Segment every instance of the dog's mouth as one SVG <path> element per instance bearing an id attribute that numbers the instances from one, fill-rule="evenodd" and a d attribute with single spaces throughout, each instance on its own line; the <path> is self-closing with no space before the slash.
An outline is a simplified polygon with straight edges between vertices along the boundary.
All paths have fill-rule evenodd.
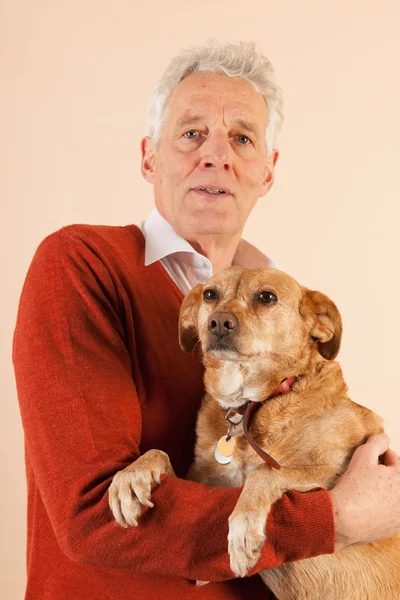
<path id="1" fill-rule="evenodd" d="M 203 344 L 203 352 L 210 355 L 215 358 L 220 360 L 224 360 L 244 362 L 248 362 L 266 360 L 268 357 L 260 353 L 249 353 L 251 354 L 244 353 L 237 347 L 230 338 L 223 337 L 220 338 L 208 340 L 208 342 Z"/>
<path id="2" fill-rule="evenodd" d="M 259 358 L 252 355 L 247 355 L 240 352 L 238 348 L 234 345 L 235 344 L 217 341 L 213 341 L 204 348 L 203 346 L 203 351 L 207 354 L 216 359 L 222 361 L 238 362 L 239 363 L 246 362 L 251 362 L 254 360 L 259 360 Z"/>
<path id="3" fill-rule="evenodd" d="M 235 355 L 238 354 L 238 350 L 232 342 L 231 340 L 227 340 L 223 338 L 219 339 L 215 339 L 210 342 L 205 349 L 206 352 L 213 355 L 217 357 L 222 353 L 225 355 L 227 353 L 231 355 Z"/>

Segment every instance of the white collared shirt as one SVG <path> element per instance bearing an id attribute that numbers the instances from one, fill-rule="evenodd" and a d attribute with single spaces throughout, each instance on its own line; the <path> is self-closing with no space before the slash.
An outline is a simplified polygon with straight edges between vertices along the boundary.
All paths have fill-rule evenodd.
<path id="1" fill-rule="evenodd" d="M 145 267 L 159 260 L 174 281 L 184 294 L 188 293 L 196 284 L 204 284 L 213 275 L 211 263 L 208 258 L 197 252 L 187 241 L 177 234 L 173 228 L 161 215 L 156 207 L 147 219 L 137 224 L 145 237 Z M 270 260 L 270 267 L 280 268 Z"/>

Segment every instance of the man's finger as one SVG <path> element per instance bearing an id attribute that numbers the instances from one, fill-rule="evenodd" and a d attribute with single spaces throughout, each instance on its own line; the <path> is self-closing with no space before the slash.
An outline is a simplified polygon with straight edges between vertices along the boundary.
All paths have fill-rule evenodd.
<path id="1" fill-rule="evenodd" d="M 373 465 L 377 464 L 379 456 L 383 455 L 389 449 L 390 440 L 387 434 L 384 433 L 380 434 L 372 434 L 362 446 L 358 447 L 353 456 L 352 463 L 359 462 L 365 463 L 367 462 Z"/>

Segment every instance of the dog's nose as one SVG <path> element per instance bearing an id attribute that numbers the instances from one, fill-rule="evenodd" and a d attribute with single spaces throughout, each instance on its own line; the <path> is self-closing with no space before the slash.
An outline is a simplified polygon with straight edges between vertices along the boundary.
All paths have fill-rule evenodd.
<path id="1" fill-rule="evenodd" d="M 209 317 L 208 324 L 208 328 L 211 333 L 220 337 L 225 336 L 230 334 L 237 329 L 238 325 L 238 321 L 236 317 L 232 313 L 224 312 L 215 312 Z"/>

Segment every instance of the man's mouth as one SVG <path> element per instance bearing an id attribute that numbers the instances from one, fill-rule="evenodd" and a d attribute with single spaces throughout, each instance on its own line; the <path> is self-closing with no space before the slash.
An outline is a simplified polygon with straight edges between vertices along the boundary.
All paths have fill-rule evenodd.
<path id="1" fill-rule="evenodd" d="M 193 190 L 202 195 L 208 197 L 218 197 L 227 196 L 231 194 L 230 191 L 225 188 L 209 187 L 198 187 Z"/>

